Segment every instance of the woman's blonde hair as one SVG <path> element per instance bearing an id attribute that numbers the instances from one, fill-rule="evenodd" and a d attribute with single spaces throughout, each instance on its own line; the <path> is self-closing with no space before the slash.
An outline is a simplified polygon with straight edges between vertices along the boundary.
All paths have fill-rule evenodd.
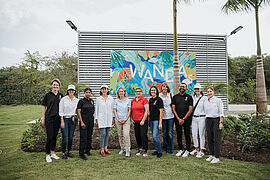
<path id="1" fill-rule="evenodd" d="M 208 89 L 212 89 L 210 90 L 214 91 L 214 88 L 211 86 L 210 86 L 206 88 L 206 92 Z"/>
<path id="2" fill-rule="evenodd" d="M 124 97 L 127 97 L 126 89 L 122 87 L 119 87 L 117 90 L 117 98 L 119 98 L 120 100 L 119 91 L 121 88 L 124 92 Z"/>

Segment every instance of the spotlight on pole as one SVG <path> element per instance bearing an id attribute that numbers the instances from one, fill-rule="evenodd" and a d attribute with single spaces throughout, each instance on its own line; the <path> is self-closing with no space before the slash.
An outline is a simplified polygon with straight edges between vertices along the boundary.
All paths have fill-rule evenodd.
<path id="1" fill-rule="evenodd" d="M 242 29 L 244 27 L 242 26 L 238 26 L 237 28 L 232 31 L 229 35 L 224 38 L 224 41 L 227 40 L 228 37 L 236 33 Z"/>
<path id="2" fill-rule="evenodd" d="M 76 31 L 77 31 L 77 27 L 75 26 L 71 20 L 66 20 L 67 24 L 73 29 Z"/>

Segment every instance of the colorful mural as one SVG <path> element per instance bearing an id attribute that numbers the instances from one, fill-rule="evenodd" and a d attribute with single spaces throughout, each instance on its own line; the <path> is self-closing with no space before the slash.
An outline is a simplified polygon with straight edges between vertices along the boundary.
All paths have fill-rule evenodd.
<path id="1" fill-rule="evenodd" d="M 143 94 L 149 94 L 150 86 L 157 86 L 160 90 L 161 85 L 164 81 L 168 82 L 172 90 L 173 87 L 173 52 L 167 51 L 128 51 L 124 50 L 122 51 L 118 51 L 112 50 L 111 53 L 110 78 L 110 94 L 116 94 L 117 89 L 120 87 L 124 87 L 129 95 L 134 95 L 136 87 L 143 87 Z M 193 88 L 196 83 L 196 53 L 192 52 L 179 52 L 180 81 L 187 83 L 187 93 L 190 94 L 194 93 Z"/>

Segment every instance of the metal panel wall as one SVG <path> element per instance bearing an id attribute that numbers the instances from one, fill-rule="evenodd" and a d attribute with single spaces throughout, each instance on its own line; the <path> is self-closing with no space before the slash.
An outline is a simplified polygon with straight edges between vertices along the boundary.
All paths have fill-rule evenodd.
<path id="1" fill-rule="evenodd" d="M 110 85 L 110 50 L 127 50 L 160 51 L 173 51 L 173 34 L 163 33 L 147 33 L 125 32 L 78 32 L 78 53 L 79 57 L 78 68 L 78 83 L 89 86 L 93 89 L 95 96 L 99 96 L 99 87 L 103 84 Z M 210 35 L 188 34 L 178 34 L 179 51 L 191 51 L 196 52 L 196 61 L 197 59 L 196 68 L 197 83 L 198 82 L 202 84 L 206 81 L 228 83 L 227 58 L 227 51 L 225 35 Z M 228 101 L 227 96 L 220 96 L 224 103 L 225 110 L 227 109 Z"/>

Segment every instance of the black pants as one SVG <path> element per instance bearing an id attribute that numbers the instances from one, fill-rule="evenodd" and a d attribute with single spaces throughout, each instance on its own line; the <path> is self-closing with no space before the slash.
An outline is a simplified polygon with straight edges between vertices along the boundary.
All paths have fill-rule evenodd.
<path id="1" fill-rule="evenodd" d="M 186 150 L 190 152 L 191 150 L 191 143 L 190 130 L 191 122 L 191 118 L 186 119 L 182 125 L 179 125 L 179 123 L 177 119 L 175 117 L 175 124 L 177 135 L 178 146 L 179 150 L 183 150 L 182 135 L 182 130 L 184 127 L 184 132 L 186 143 Z"/>
<path id="2" fill-rule="evenodd" d="M 221 130 L 217 129 L 219 128 L 219 124 L 220 118 L 206 118 L 206 124 L 207 138 L 208 148 L 209 146 L 210 155 L 213 155 L 217 158 L 219 158 L 220 154 L 220 150 L 221 134 Z"/>
<path id="3" fill-rule="evenodd" d="M 140 125 L 140 121 L 134 121 L 134 128 L 136 140 L 139 150 L 141 148 L 145 150 L 146 152 L 148 149 L 148 135 L 147 137 L 148 129 L 148 120 L 146 120 L 143 126 Z"/>
<path id="4" fill-rule="evenodd" d="M 45 119 L 45 124 L 47 137 L 46 146 L 46 154 L 50 154 L 51 151 L 55 151 L 56 144 L 56 140 L 60 126 L 60 116 L 52 116 L 54 117 L 49 117 Z"/>
<path id="5" fill-rule="evenodd" d="M 82 128 L 81 126 L 81 122 L 80 125 L 80 137 L 79 154 L 81 156 L 85 154 L 83 153 L 89 152 L 91 150 L 92 138 L 94 124 L 94 120 L 92 119 L 86 119 L 85 121 L 83 117 L 84 125 L 85 123 L 85 128 Z"/>

